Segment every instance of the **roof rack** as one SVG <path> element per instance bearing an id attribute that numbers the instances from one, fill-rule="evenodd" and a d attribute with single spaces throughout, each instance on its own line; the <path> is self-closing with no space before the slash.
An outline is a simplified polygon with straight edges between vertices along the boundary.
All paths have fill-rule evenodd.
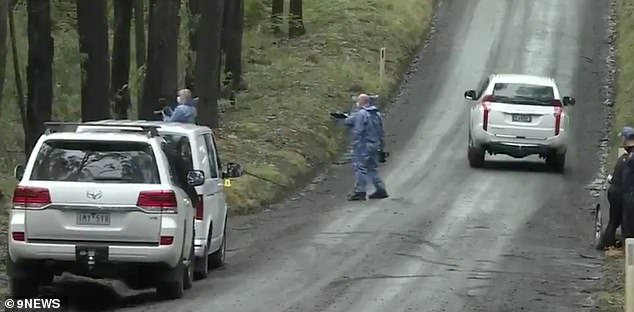
<path id="1" fill-rule="evenodd" d="M 117 127 L 117 128 L 121 127 L 140 128 L 142 132 L 144 132 L 150 137 L 155 137 L 159 135 L 157 129 L 161 128 L 160 126 L 152 125 L 142 125 L 130 123 L 131 124 L 117 123 L 107 123 L 85 122 L 44 122 L 45 128 L 46 126 L 45 134 L 49 134 L 57 132 L 76 132 L 79 126 L 100 127 Z"/>

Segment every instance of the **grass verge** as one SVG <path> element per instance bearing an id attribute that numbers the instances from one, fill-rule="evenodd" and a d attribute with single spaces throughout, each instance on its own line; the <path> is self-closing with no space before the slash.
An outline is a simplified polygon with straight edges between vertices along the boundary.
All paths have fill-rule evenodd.
<path id="1" fill-rule="evenodd" d="M 634 125 L 634 79 L 634 0 L 617 0 L 617 59 L 618 69 L 616 83 L 616 99 L 614 107 L 614 118 L 610 135 L 614 137 L 624 125 Z M 623 311 L 624 297 L 624 279 L 623 275 L 624 267 L 623 256 L 606 257 L 604 268 L 605 277 L 600 291 L 595 294 L 595 300 L 600 312 Z M 611 138 L 608 159 L 608 168 L 612 168 L 617 157 L 618 149 L 621 142 Z"/>

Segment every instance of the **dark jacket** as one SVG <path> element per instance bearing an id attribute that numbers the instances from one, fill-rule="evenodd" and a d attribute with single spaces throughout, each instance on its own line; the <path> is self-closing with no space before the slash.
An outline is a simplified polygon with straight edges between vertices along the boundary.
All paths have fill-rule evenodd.
<path id="1" fill-rule="evenodd" d="M 612 182 L 608 188 L 608 192 L 615 193 L 619 193 L 623 192 L 624 169 L 628 160 L 628 154 L 622 154 L 618 159 L 614 167 L 614 170 L 612 176 Z"/>
<path id="2" fill-rule="evenodd" d="M 170 172 L 173 172 L 173 179 L 176 186 L 181 188 L 190 198 L 193 207 L 196 207 L 198 200 L 198 195 L 194 187 L 188 184 L 187 179 L 187 174 L 190 169 L 184 160 L 180 157 L 176 151 L 166 145 L 163 149 L 164 153 L 165 153 L 171 168 Z"/>

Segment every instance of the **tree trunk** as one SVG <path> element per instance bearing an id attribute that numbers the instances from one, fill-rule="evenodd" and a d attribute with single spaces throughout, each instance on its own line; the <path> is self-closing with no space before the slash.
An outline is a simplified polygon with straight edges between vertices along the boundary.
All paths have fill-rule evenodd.
<path id="1" fill-rule="evenodd" d="M 190 24 L 188 28 L 189 30 L 188 37 L 189 45 L 189 49 L 187 55 L 187 67 L 186 71 L 185 82 L 186 88 L 193 90 L 195 89 L 195 71 L 197 35 L 198 24 L 200 21 L 200 4 L 201 0 L 189 0 L 189 14 L 190 12 L 189 20 Z"/>
<path id="2" fill-rule="evenodd" d="M 138 82 L 137 86 L 139 86 L 137 92 L 137 107 L 140 107 L 142 100 L 143 88 L 141 87 L 143 74 L 143 68 L 146 62 L 146 46 L 145 23 L 144 0 L 134 0 L 135 38 L 136 71 L 137 73 L 135 76 Z"/>
<path id="3" fill-rule="evenodd" d="M 106 0 L 93 0 L 89 1 L 81 0 L 77 0 L 76 4 L 77 8 L 77 23 L 79 39 L 79 48 L 80 52 L 83 56 L 81 61 L 82 75 L 81 99 L 82 117 L 82 121 L 91 121 L 98 120 L 110 117 L 109 88 L 110 79 L 109 78 L 109 58 L 107 12 L 107 4 Z"/>
<path id="4" fill-rule="evenodd" d="M 49 0 L 27 0 L 28 27 L 28 44 L 27 89 L 28 94 L 26 115 L 27 123 L 27 130 L 25 134 L 25 152 L 27 159 L 39 137 L 45 130 L 43 123 L 51 119 L 52 111 L 52 98 L 53 94 L 52 71 L 52 66 L 54 51 L 53 39 L 51 35 L 51 19 L 50 14 L 51 8 Z"/>
<path id="5" fill-rule="evenodd" d="M 273 32 L 277 34 L 281 33 L 281 26 L 283 22 L 282 18 L 283 14 L 284 6 L 284 0 L 272 0 L 272 11 L 271 18 L 272 28 Z"/>
<path id="6" fill-rule="evenodd" d="M 224 0 L 206 0 L 201 2 L 201 18 L 198 24 L 197 35 L 198 38 L 196 47 L 197 51 L 196 60 L 196 69 L 195 73 L 196 81 L 196 88 L 195 92 L 199 97 L 198 106 L 198 120 L 200 124 L 215 128 L 219 127 L 219 117 L 218 102 L 220 87 L 219 75 L 220 71 L 221 41 L 221 35 L 223 23 L 223 14 Z"/>
<path id="7" fill-rule="evenodd" d="M 112 59 L 112 71 L 111 94 L 114 104 L 114 115 L 119 119 L 127 119 L 128 111 L 131 102 L 128 85 L 129 81 L 130 65 L 130 36 L 132 12 L 132 2 L 129 0 L 114 0 L 114 33 Z"/>
<path id="8" fill-rule="evenodd" d="M 224 19 L 223 36 L 224 40 L 223 44 L 225 53 L 225 65 L 224 70 L 226 75 L 229 71 L 232 75 L 232 89 L 237 90 L 242 83 L 242 48 L 243 32 L 244 10 L 244 0 L 233 0 L 226 3 Z"/>
<path id="9" fill-rule="evenodd" d="M 23 84 L 21 76 L 21 68 L 19 60 L 19 55 L 17 45 L 17 40 L 15 30 L 15 25 L 13 13 L 15 3 L 12 3 L 11 7 L 8 13 L 8 18 L 11 46 L 12 56 L 14 75 L 14 81 L 16 89 L 17 96 L 17 100 L 16 102 L 22 125 L 23 129 L 23 134 L 26 135 L 28 131 L 28 124 L 26 115 L 25 92 L 24 94 Z"/>
<path id="10" fill-rule="evenodd" d="M 9 0 L 0 0 L 0 116 L 2 111 L 2 103 L 4 87 L 5 78 L 6 72 L 6 61 L 8 53 L 7 37 L 8 31 L 8 22 Z"/>
<path id="11" fill-rule="evenodd" d="M 301 36 L 305 34 L 306 32 L 303 21 L 303 13 L 302 0 L 290 0 L 289 7 L 289 38 L 293 38 Z"/>
<path id="12" fill-rule="evenodd" d="M 166 99 L 168 103 L 174 101 L 177 90 L 177 62 L 179 10 L 180 4 L 180 0 L 150 0 L 150 5 L 148 39 L 148 49 L 147 65 L 144 85 L 143 100 L 139 109 L 139 119 L 154 120 L 160 119 L 160 116 L 154 114 L 153 111 L 160 109 L 159 101 L 160 97 Z"/>

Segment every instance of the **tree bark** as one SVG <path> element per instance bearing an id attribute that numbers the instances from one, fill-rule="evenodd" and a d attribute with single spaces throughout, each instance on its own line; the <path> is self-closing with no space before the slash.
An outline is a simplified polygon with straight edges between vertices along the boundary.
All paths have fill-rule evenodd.
<path id="1" fill-rule="evenodd" d="M 81 99 L 82 117 L 82 121 L 91 121 L 103 119 L 111 117 L 110 110 L 109 94 L 110 88 L 108 35 L 107 12 L 107 4 L 106 0 L 93 0 L 89 1 L 81 0 L 77 0 L 76 4 L 77 8 L 77 23 L 79 39 L 79 50 L 83 57 L 81 61 L 82 75 Z"/>
<path id="2" fill-rule="evenodd" d="M 146 62 L 146 48 L 145 19 L 144 4 L 145 0 L 134 0 L 134 16 L 135 22 L 134 26 L 135 30 L 135 44 L 136 66 L 137 75 L 134 75 L 139 83 L 137 93 L 137 105 L 140 107 L 142 100 L 143 88 L 141 86 L 143 70 Z"/>
<path id="3" fill-rule="evenodd" d="M 170 102 L 174 102 L 177 86 L 177 61 L 179 10 L 180 4 L 180 0 L 150 0 L 149 28 L 148 33 L 148 52 L 146 72 L 144 84 L 143 100 L 139 109 L 139 119 L 154 120 L 160 119 L 160 116 L 154 114 L 153 111 L 160 109 L 158 99 L 163 98 Z"/>
<path id="4" fill-rule="evenodd" d="M 277 34 L 281 33 L 281 28 L 280 28 L 283 22 L 282 18 L 283 14 L 284 6 L 284 0 L 272 0 L 272 9 L 271 20 L 272 28 L 273 32 Z"/>
<path id="5" fill-rule="evenodd" d="M 232 75 L 232 89 L 237 90 L 241 84 L 242 78 L 242 47 L 243 33 L 244 11 L 244 0 L 233 0 L 226 3 L 224 19 L 223 36 L 223 45 L 225 53 L 225 65 L 224 70 L 226 75 L 229 71 Z"/>
<path id="6" fill-rule="evenodd" d="M 196 48 L 197 49 L 195 74 L 196 80 L 196 88 L 195 92 L 199 97 L 197 108 L 199 113 L 198 120 L 200 124 L 215 128 L 219 127 L 219 118 L 218 101 L 220 90 L 220 81 L 219 81 L 222 32 L 224 5 L 225 0 L 206 0 L 201 2 L 201 18 L 198 24 L 197 35 L 198 38 Z"/>
<path id="7" fill-rule="evenodd" d="M 190 24 L 188 28 L 189 30 L 188 37 L 189 45 L 189 49 L 187 55 L 187 67 L 186 71 L 185 82 L 186 88 L 193 90 L 195 89 L 195 71 L 197 35 L 198 24 L 200 21 L 200 4 L 201 0 L 189 0 L 188 4 L 189 6 L 189 14 L 190 12 L 189 20 Z"/>
<path id="8" fill-rule="evenodd" d="M 12 3 L 11 7 L 8 13 L 9 33 L 10 33 L 12 57 L 14 74 L 14 81 L 16 89 L 17 96 L 17 100 L 16 102 L 22 125 L 23 129 L 23 133 L 26 135 L 28 131 L 28 124 L 26 115 L 26 111 L 25 96 L 21 74 L 21 68 L 19 60 L 19 55 L 17 46 L 17 42 L 15 30 L 15 25 L 13 11 L 16 3 Z"/>
<path id="9" fill-rule="evenodd" d="M 289 7 L 289 38 L 293 38 L 301 36 L 305 34 L 306 32 L 303 21 L 303 11 L 302 0 L 290 0 Z"/>
<path id="10" fill-rule="evenodd" d="M 0 0 L 0 116 L 2 111 L 2 103 L 4 87 L 5 78 L 6 72 L 6 63 L 8 52 L 7 38 L 8 30 L 8 22 L 9 0 Z"/>
<path id="11" fill-rule="evenodd" d="M 132 2 L 129 0 L 114 0 L 114 31 L 112 63 L 111 97 L 114 103 L 114 115 L 119 119 L 127 119 L 128 111 L 131 103 L 128 85 L 129 81 L 130 67 L 130 36 L 132 12 Z"/>
<path id="12" fill-rule="evenodd" d="M 29 46 L 28 51 L 27 82 L 27 90 L 28 94 L 26 115 L 27 123 L 27 130 L 25 134 L 25 152 L 27 159 L 39 137 L 45 130 L 43 123 L 51 119 L 52 111 L 52 98 L 53 94 L 52 71 L 52 66 L 54 51 L 53 39 L 51 35 L 51 18 L 50 16 L 51 8 L 49 0 L 28 0 L 27 5 L 28 25 L 27 29 Z"/>

